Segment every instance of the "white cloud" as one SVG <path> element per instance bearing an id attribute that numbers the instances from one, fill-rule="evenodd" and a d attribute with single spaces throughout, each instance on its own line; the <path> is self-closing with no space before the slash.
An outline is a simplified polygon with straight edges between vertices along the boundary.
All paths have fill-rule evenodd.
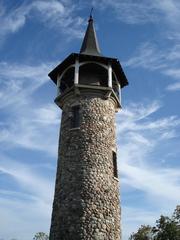
<path id="1" fill-rule="evenodd" d="M 53 193 L 53 189 L 52 188 L 54 184 L 48 179 L 44 177 L 42 177 L 42 172 L 35 169 L 27 163 L 23 165 L 22 163 L 17 162 L 14 160 L 10 159 L 4 155 L 1 154 L 0 157 L 1 157 L 0 172 L 15 180 L 24 190 L 27 193 L 31 196 L 32 195 L 30 198 L 31 201 L 33 197 L 35 201 L 36 200 L 40 199 L 44 201 L 44 203 L 48 204 L 51 203 Z"/>
<path id="2" fill-rule="evenodd" d="M 53 0 L 51 5 L 48 1 L 36 1 L 32 3 L 32 7 L 33 7 L 39 11 L 39 12 L 44 13 L 46 12 L 46 16 L 49 20 L 53 18 L 55 16 L 64 14 L 65 10 L 65 9 L 64 5 L 60 2 L 59 1 L 55 1 Z"/>
<path id="3" fill-rule="evenodd" d="M 171 207 L 173 206 L 175 207 L 178 203 L 179 198 L 180 200 L 180 189 L 179 180 L 180 174 L 178 169 L 156 169 L 151 167 L 149 163 L 146 167 L 138 166 L 132 166 L 131 164 L 125 163 L 121 163 L 121 168 L 123 169 L 122 174 L 122 175 L 126 177 L 122 177 L 122 183 L 123 183 L 131 187 L 131 188 L 138 189 L 146 193 L 153 204 L 154 202 L 158 205 L 167 205 L 168 201 Z"/>
<path id="4" fill-rule="evenodd" d="M 174 45 L 173 47 L 167 48 L 166 47 L 166 51 L 159 49 L 158 46 L 153 44 L 149 42 L 145 42 L 138 48 L 134 54 L 135 56 L 131 58 L 123 64 L 127 65 L 125 66 L 136 67 L 142 67 L 151 70 L 159 70 L 163 72 L 165 74 L 175 77 L 177 77 L 177 72 L 180 70 L 174 69 L 173 71 L 172 67 L 177 65 L 180 58 L 180 45 L 178 44 Z"/>
<path id="5" fill-rule="evenodd" d="M 78 7 L 72 2 L 68 2 L 68 1 L 63 3 L 59 1 L 54 0 L 50 2 L 48 1 L 34 1 L 30 7 L 36 11 L 37 11 L 38 17 L 37 15 L 38 18 L 40 13 L 42 16 L 41 21 L 42 21 L 46 24 L 51 27 L 55 27 L 59 29 L 64 33 L 68 34 L 69 37 L 75 37 L 79 38 L 82 37 L 82 27 L 84 23 L 84 20 L 80 17 L 76 15 L 75 10 Z"/>
<path id="6" fill-rule="evenodd" d="M 162 13 L 164 13 L 166 20 L 166 21 L 170 23 L 173 28 L 174 25 L 178 26 L 179 25 L 180 15 L 180 5 L 178 0 L 167 0 L 159 1 L 157 0 L 155 4 L 156 4 L 159 9 L 160 9 Z"/>
<path id="7" fill-rule="evenodd" d="M 130 208 L 124 203 L 123 208 L 123 229 L 125 239 L 130 232 L 135 231 L 140 224 L 154 224 L 154 222 L 165 209 L 170 212 L 175 206 L 179 197 L 179 169 L 169 168 L 167 163 L 177 151 L 176 146 L 167 147 L 168 143 L 179 137 L 178 133 L 180 120 L 177 116 L 167 116 L 155 118 L 153 114 L 158 112 L 162 106 L 157 100 L 149 104 L 131 104 L 122 112 L 118 116 L 118 123 L 117 127 L 119 150 L 119 167 L 121 175 L 122 188 L 131 193 L 136 190 L 144 194 L 146 205 L 138 208 Z M 0 107 L 7 117 L 6 121 L 2 118 L 0 124 L 0 134 L 1 150 L 7 154 L 14 149 L 43 151 L 42 155 L 47 153 L 55 159 L 57 155 L 57 151 L 59 124 L 60 117 L 58 108 L 44 99 L 43 103 L 36 101 L 37 94 L 42 86 L 47 82 L 47 74 L 53 64 L 51 63 L 40 64 L 36 66 L 22 65 L 0 62 Z M 3 230 L 0 236 L 6 239 L 13 237 L 28 239 L 29 235 L 41 230 L 46 232 L 49 227 L 53 194 L 53 184 L 50 179 L 41 172 L 40 165 L 44 167 L 46 162 L 37 163 L 32 166 L 24 158 L 24 164 L 1 155 L 0 171 L 2 175 L 8 178 L 12 182 L 18 185 L 22 191 L 0 190 L 0 198 L 1 226 Z M 57 28 L 62 32 L 77 37 L 81 36 L 81 28 L 83 21 L 75 12 L 76 6 L 70 1 L 42 1 L 38 0 L 25 3 L 19 7 L 9 12 L 1 7 L 0 14 L 1 38 L 17 31 L 29 21 L 37 20 L 51 28 Z M 179 6 L 177 1 L 166 0 L 162 1 L 141 1 L 141 3 L 134 1 L 108 1 L 100 1 L 101 6 L 112 8 L 118 18 L 126 23 L 135 24 L 156 23 L 162 19 L 171 25 L 179 25 Z M 158 71 L 175 79 L 180 79 L 178 62 L 180 58 L 180 45 L 176 43 L 174 47 L 161 50 L 156 46 L 148 42 L 142 45 L 131 59 L 125 62 L 128 67 L 141 67 L 154 71 Z M 180 89 L 179 82 L 175 82 L 166 88 L 171 91 Z M 157 151 L 160 146 L 165 146 L 162 154 Z M 149 204 L 154 210 L 148 209 Z M 10 230 L 9 225 L 13 226 Z"/>
<path id="8" fill-rule="evenodd" d="M 0 17 L 1 23 L 0 22 L 1 30 L 0 37 L 1 35 L 1 37 L 9 33 L 13 33 L 15 32 L 25 24 L 26 20 L 27 9 L 25 12 L 25 8 L 23 12 L 19 9 L 15 9 L 6 16 L 6 11 L 5 7 L 4 10 L 2 5 L 1 7 L 2 9 Z"/>
<path id="9" fill-rule="evenodd" d="M 128 131 L 136 132 L 137 131 L 150 131 L 148 130 L 157 131 L 159 135 L 159 133 L 163 133 L 164 135 L 165 131 L 173 130 L 172 129 L 172 127 L 176 127 L 180 125 L 180 119 L 176 116 L 169 116 L 155 120 L 153 119 L 152 121 L 151 115 L 156 112 L 161 108 L 162 104 L 157 101 L 155 101 L 150 104 L 144 105 L 140 103 L 134 104 L 134 103 L 129 105 L 128 108 L 124 109 L 117 117 L 118 125 L 117 131 L 119 135 Z"/>
<path id="10" fill-rule="evenodd" d="M 29 240 L 32 239 L 36 232 L 42 231 L 48 233 L 50 222 L 51 208 L 51 204 L 45 204 L 40 201 L 34 201 L 30 202 L 18 199 L 11 197 L 0 196 L 0 207 L 1 217 L 0 221 L 1 229 L 0 238 L 7 240 L 11 240 L 12 238 Z M 17 196 L 15 193 L 15 197 Z"/>
<path id="11" fill-rule="evenodd" d="M 176 69 L 171 68 L 164 71 L 165 74 L 169 76 L 172 76 L 176 79 L 180 80 L 180 68 L 179 67 Z"/>
<path id="12" fill-rule="evenodd" d="M 2 6 L 0 17 L 0 24 L 1 30 L 0 34 L 1 40 L 9 34 L 16 32 L 24 26 L 26 22 L 32 20 L 36 15 L 36 21 L 44 23 L 46 27 L 55 28 L 71 37 L 76 37 L 78 38 L 82 36 L 81 28 L 84 23 L 83 19 L 77 16 L 75 12 L 76 6 L 73 2 L 66 2 L 54 0 L 50 1 L 52 2 L 39 0 L 37 1 L 32 1 L 27 4 L 22 4 L 18 7 L 16 7 L 10 10 L 6 9 Z"/>
<path id="13" fill-rule="evenodd" d="M 42 151 L 47 153 L 53 156 L 56 156 L 58 137 L 58 132 L 60 120 L 60 116 L 58 108 L 50 105 L 46 107 L 38 108 L 37 106 L 35 110 L 31 108 L 36 107 L 31 104 L 29 109 L 27 112 L 26 108 L 21 108 L 22 113 L 16 111 L 15 119 L 13 121 L 11 120 L 1 125 L 0 130 L 1 135 L 0 139 L 1 145 L 3 149 L 12 148 L 23 148 Z"/>
<path id="14" fill-rule="evenodd" d="M 47 231 L 50 225 L 50 219 L 54 187 L 54 183 L 49 176 L 48 179 L 43 171 L 45 168 L 48 173 L 52 174 L 52 159 L 52 155 L 56 161 L 57 153 L 57 149 L 58 137 L 57 133 L 59 128 L 59 109 L 53 104 L 48 104 L 45 98 L 44 103 L 40 103 L 33 97 L 37 93 L 40 87 L 49 81 L 47 75 L 53 63 L 42 64 L 35 66 L 1 63 L 0 71 L 1 83 L 0 106 L 2 113 L 6 115 L 5 120 L 2 115 L 0 126 L 0 140 L 1 144 L 0 151 L 1 151 L 0 158 L 1 159 L 0 168 L 1 177 L 8 179 L 8 182 L 16 186 L 17 192 L 9 190 L 0 190 L 0 211 L 2 216 L 1 223 L 2 228 L 0 236 L 5 239 L 10 239 L 14 237 L 22 239 L 33 239 L 29 237 L 39 231 Z M 26 157 L 15 160 L 9 158 L 9 149 L 15 149 L 28 149 L 42 151 L 49 154 L 50 158 L 49 162 L 40 160 L 35 164 L 28 162 L 28 152 Z M 9 223 L 14 227 L 9 230 Z M 24 165 L 19 161 L 24 162 Z M 6 189 L 11 189 L 10 186 Z M 30 222 L 32 224 L 26 224 Z"/>
<path id="15" fill-rule="evenodd" d="M 145 118 L 149 116 L 160 109 L 161 107 L 161 103 L 158 101 L 154 101 L 150 104 L 145 105 L 141 103 L 138 103 L 139 108 L 138 106 L 137 108 L 137 104 L 133 103 L 130 103 L 128 107 L 128 108 L 123 109 L 123 112 L 122 110 L 119 116 L 118 114 L 118 119 L 122 118 L 122 116 L 124 120 L 127 119 L 133 121 L 140 120 Z"/>
<path id="16" fill-rule="evenodd" d="M 127 207 L 123 207 L 122 212 L 122 239 L 124 240 L 128 240 L 130 236 L 130 234 L 137 231 L 137 224 L 140 228 L 141 225 L 150 225 L 150 224 L 154 225 L 156 220 L 157 220 L 162 212 L 159 210 L 154 211 L 150 211 L 139 208 Z"/>
<path id="17" fill-rule="evenodd" d="M 99 8 L 101 10 L 110 9 L 115 13 L 112 15 L 121 21 L 130 24 L 139 24 L 154 23 L 158 24 L 163 22 L 165 21 L 172 26 L 173 24 L 179 25 L 180 15 L 180 5 L 178 1 L 176 0 L 165 0 L 161 1 L 157 0 L 152 1 L 144 0 L 140 2 L 138 1 L 128 0 L 125 2 L 122 0 L 102 0 L 98 1 L 93 1 L 93 4 Z"/>
<path id="18" fill-rule="evenodd" d="M 178 83 L 171 84 L 167 86 L 167 90 L 171 91 L 175 91 L 180 90 L 180 82 L 176 82 Z"/>
<path id="19" fill-rule="evenodd" d="M 55 104 L 48 104 L 45 106 L 41 107 L 34 110 L 34 118 L 32 115 L 32 122 L 36 122 L 40 124 L 51 125 L 59 125 L 60 121 L 60 114 L 58 109 L 56 105 L 55 107 Z"/>
<path id="20" fill-rule="evenodd" d="M 138 68 L 136 67 L 144 68 L 151 71 L 156 71 L 175 79 L 180 80 L 180 67 L 179 63 L 180 55 L 179 35 L 180 19 L 180 4 L 178 0 L 165 0 L 161 1 L 157 0 L 152 1 L 144 0 L 140 2 L 131 0 L 124 1 L 120 0 L 101 0 L 99 1 L 94 1 L 93 4 L 102 11 L 106 10 L 113 11 L 113 15 L 111 11 L 111 17 L 115 18 L 123 22 L 130 24 L 143 24 L 152 23 L 156 25 L 156 28 L 159 28 L 159 34 L 156 30 L 156 38 L 151 37 L 148 42 L 141 44 L 140 46 L 134 54 L 129 60 L 123 64 L 130 67 Z M 179 90 L 179 82 L 177 83 L 172 83 L 165 89 L 172 91 Z M 152 40 L 157 42 L 154 44 L 150 43 Z M 161 30 L 163 26 L 163 34 Z M 166 45 L 167 41 L 170 41 Z"/>
<path id="21" fill-rule="evenodd" d="M 93 1 L 94 5 L 98 6 L 101 10 L 103 10 L 107 8 L 113 10 L 115 14 L 114 16 L 118 19 L 124 22 L 131 24 L 143 24 L 149 22 L 154 22 L 158 20 L 159 19 L 158 15 L 159 11 L 156 6 L 153 2 L 151 2 L 147 4 L 147 1 L 143 1 L 140 3 L 136 1 L 128 0 L 125 2 L 121 0 L 111 0 L 113 1 L 107 0 L 102 0 L 98 1 Z"/>
<path id="22" fill-rule="evenodd" d="M 45 84 L 49 81 L 47 74 L 54 63 L 39 64 L 35 66 L 1 62 L 0 65 L 0 106 L 2 114 L 0 121 L 0 175 L 8 184 L 4 186 L 0 190 L 0 206 L 1 218 L 0 222 L 1 228 L 0 238 L 9 240 L 13 238 L 30 240 L 36 232 L 41 231 L 48 232 L 50 224 L 50 220 L 54 187 L 54 182 L 52 179 L 55 170 L 53 166 L 52 159 L 56 161 L 57 155 L 58 134 L 60 119 L 60 110 L 56 107 L 54 103 L 50 104 L 45 97 L 42 103 L 38 101 L 38 95 L 41 94 L 41 87 L 45 87 Z M 30 158 L 31 154 L 30 150 L 36 150 L 44 152 L 41 157 L 41 152 L 37 152 L 38 156 L 38 161 L 33 164 Z M 26 151 L 26 154 L 16 155 L 16 159 L 11 159 L 10 155 L 14 153 L 18 149 Z M 9 230 L 9 225 L 13 226 Z"/>
<path id="23" fill-rule="evenodd" d="M 159 208 L 159 212 L 148 210 L 144 211 L 143 207 L 138 209 L 129 207 L 124 205 L 122 210 L 125 215 L 126 222 L 123 222 L 123 230 L 125 239 L 130 232 L 135 231 L 140 224 L 154 224 L 155 218 L 156 220 L 163 211 L 163 207 L 170 210 L 176 205 L 179 198 L 179 169 L 156 167 L 152 161 L 151 153 L 157 146 L 159 141 L 163 142 L 164 133 L 168 134 L 169 130 L 176 129 L 179 125 L 179 119 L 173 116 L 168 116 L 161 119 L 153 119 L 153 113 L 156 113 L 162 105 L 156 101 L 147 105 L 137 104 L 133 104 L 118 116 L 119 146 L 120 154 L 119 152 L 120 159 L 119 166 L 121 174 L 121 187 L 129 191 L 136 189 L 145 193 L 149 202 Z M 24 189 L 24 193 L 4 192 L 0 200 L 7 204 L 1 206 L 10 210 L 2 212 L 5 220 L 3 224 L 5 230 L 8 223 L 7 219 L 11 218 L 12 225 L 15 219 L 17 213 L 16 209 L 21 210 L 22 213 L 19 217 L 18 223 L 24 225 L 21 220 L 25 218 L 28 222 L 33 220 L 33 214 L 39 219 L 46 219 L 46 224 L 38 225 L 38 228 L 42 227 L 46 233 L 48 227 L 49 221 L 52 192 L 52 187 L 50 183 L 35 171 L 27 165 L 23 165 L 5 158 L 2 165 L 1 161 L 1 172 L 15 179 Z M 43 107 L 35 111 L 35 115 L 40 113 L 38 117 L 35 121 L 45 124 L 49 124 L 57 120 L 57 116 L 53 113 L 53 117 L 43 119 L 44 114 L 53 112 L 53 107 L 49 104 L 47 108 Z M 17 233 L 15 233 L 14 228 L 10 232 L 9 236 L 26 236 L 27 231 L 33 234 L 37 229 L 34 223 L 29 230 L 25 227 L 26 231 L 20 230 L 15 222 Z M 29 202 L 28 206 L 36 212 L 31 211 L 23 212 L 27 207 L 27 198 Z M 12 195 L 18 199 L 11 202 Z M 44 217 L 44 208 L 49 209 Z M 151 129 L 151 135 L 147 134 Z M 26 202 L 20 199 L 26 198 Z M 140 214 L 136 215 L 137 211 Z M 2 200 L 7 199 L 6 201 Z"/>
<path id="24" fill-rule="evenodd" d="M 0 156 L 1 160 L 0 167 L 0 174 L 7 178 L 11 184 L 16 185 L 16 191 L 10 190 L 4 190 L 0 189 L 0 204 L 1 220 L 0 218 L 1 230 L 0 237 L 6 239 L 10 239 L 15 236 L 18 239 L 31 239 L 36 232 L 41 231 L 47 232 L 47 229 L 49 229 L 54 187 L 54 183 L 51 179 L 53 178 L 46 178 L 43 174 L 43 170 L 32 165 L 27 163 L 24 158 L 24 164 L 20 163 L 1 154 Z M 9 224 L 11 224 L 12 228 L 9 228 Z"/>
<path id="25" fill-rule="evenodd" d="M 127 193 L 122 196 L 123 200 L 122 210 L 123 232 L 123 239 L 128 239 L 129 235 L 134 231 L 136 231 L 141 224 L 147 224 L 154 225 L 160 214 L 171 214 L 178 203 L 180 196 L 180 184 L 179 180 L 180 176 L 180 169 L 177 167 L 168 167 L 168 161 L 171 161 L 174 155 L 177 159 L 179 149 L 172 143 L 175 138 L 177 142 L 179 138 L 180 119 L 176 116 L 166 116 L 160 119 L 156 119 L 153 114 L 159 111 L 163 106 L 157 101 L 155 101 L 150 104 L 138 104 L 140 103 L 129 105 L 124 111 L 120 112 L 117 116 L 118 156 L 118 166 L 120 174 L 121 186 L 121 191 Z M 137 207 L 130 207 L 126 201 L 127 195 L 133 200 L 134 194 L 137 190 L 143 204 L 139 206 L 136 197 L 133 201 L 133 204 Z M 161 148 L 164 144 L 163 153 Z"/>
<path id="26" fill-rule="evenodd" d="M 150 70 L 154 70 L 161 69 L 167 66 L 166 61 L 167 56 L 164 52 L 160 52 L 154 45 L 148 42 L 145 42 L 138 48 L 134 54 L 134 56 L 124 63 L 126 65 L 124 66 L 133 67 L 142 67 Z"/>
<path id="27" fill-rule="evenodd" d="M 142 68 L 146 69 L 150 71 L 158 71 L 162 74 L 169 76 L 179 82 L 175 83 L 171 83 L 167 88 L 167 90 L 179 90 L 180 72 L 180 67 L 179 63 L 180 55 L 180 45 L 176 44 L 172 47 L 161 50 L 157 48 L 159 47 L 148 42 L 146 42 L 141 45 L 135 52 L 133 57 L 132 57 L 124 63 L 125 66 L 135 68 Z"/>
<path id="28" fill-rule="evenodd" d="M 41 64 L 38 66 L 34 66 L 0 63 L 1 68 L 0 73 L 1 78 L 0 83 L 1 88 L 0 93 L 0 108 L 6 113 L 6 121 L 1 120 L 0 129 L 0 142 L 3 149 L 18 147 L 38 150 L 45 151 L 51 155 L 55 155 L 57 147 L 57 135 L 60 119 L 60 115 L 58 107 L 55 107 L 55 104 L 48 104 L 45 98 L 43 105 L 38 102 L 38 98 L 34 99 L 34 93 L 37 93 L 39 88 L 49 81 L 47 74 L 52 64 Z M 47 137 L 48 135 L 48 140 L 44 141 Z"/>
<path id="29" fill-rule="evenodd" d="M 23 105 L 24 103 L 25 105 L 28 100 L 29 95 L 30 95 L 40 87 L 47 82 L 48 78 L 47 74 L 53 63 L 41 64 L 38 66 L 22 65 L 11 63 L 4 62 L 0 62 L 0 108 L 3 108 L 13 104 L 15 108 L 17 103 Z"/>
<path id="30" fill-rule="evenodd" d="M 159 101 L 154 101 L 149 104 L 135 103 L 131 104 L 117 116 L 117 130 L 119 138 L 118 140 L 120 153 L 119 152 L 120 159 L 119 164 L 121 175 L 122 188 L 124 186 L 129 192 L 135 189 L 144 193 L 149 201 L 154 205 L 159 206 L 174 207 L 179 199 L 179 173 L 178 169 L 156 166 L 155 161 L 152 157 L 151 153 L 166 141 L 177 137 L 180 120 L 177 116 L 167 116 L 155 119 L 153 114 L 159 111 L 162 105 Z M 8 80 L 9 75 L 13 83 L 4 88 L 7 94 L 12 91 L 14 97 L 14 101 L 9 102 L 6 114 L 10 114 L 5 123 L 2 118 L 0 125 L 0 138 L 2 151 L 8 152 L 6 148 L 16 148 L 38 150 L 46 152 L 55 158 L 57 155 L 57 134 L 59 127 L 59 110 L 56 106 L 45 101 L 38 105 L 33 96 L 39 92 L 39 87 L 44 85 L 47 74 L 47 66 L 50 67 L 49 64 L 40 65 L 35 67 L 24 65 L 11 64 L 8 70 L 8 65 L 3 63 L 4 68 L 0 72 L 2 79 Z M 1 155 L 1 159 L 4 159 L 0 166 L 1 172 L 8 177 L 14 179 L 17 184 L 21 186 L 23 192 L 14 194 L 17 198 L 14 206 L 9 195 L 7 203 L 10 205 L 2 206 L 10 210 L 3 216 L 7 219 L 12 215 L 12 222 L 15 221 L 16 211 L 14 209 L 21 207 L 22 212 L 26 205 L 24 198 L 28 199 L 30 207 L 34 209 L 38 208 L 37 215 L 41 220 L 43 214 L 40 210 L 46 208 L 50 209 L 51 202 L 52 192 L 52 186 L 48 179 L 37 174 L 38 168 L 38 162 L 35 170 L 29 167 L 28 161 L 23 165 L 8 159 Z M 29 211 L 24 215 L 20 216 L 20 224 L 22 218 L 29 222 L 33 216 Z M 152 217 L 150 213 L 146 220 L 147 222 L 151 223 Z M 35 225 L 33 225 L 29 232 L 35 231 Z M 25 231 L 19 231 L 18 234 L 25 234 Z M 2 199 L 6 199 L 5 194 L 4 192 Z M 26 102 L 23 106 L 20 101 Z M 163 157 L 158 160 L 162 163 Z M 131 231 L 133 231 L 135 226 L 133 225 Z M 12 230 L 11 237 L 15 233 Z M 47 211 L 50 217 L 50 210 Z M 22 197 L 23 193 L 27 196 Z M 17 104 L 18 108 L 14 109 Z M 18 101 L 15 101 L 17 96 Z M 164 199 L 160 201 L 157 199 Z M 166 205 L 168 201 L 169 206 Z"/>

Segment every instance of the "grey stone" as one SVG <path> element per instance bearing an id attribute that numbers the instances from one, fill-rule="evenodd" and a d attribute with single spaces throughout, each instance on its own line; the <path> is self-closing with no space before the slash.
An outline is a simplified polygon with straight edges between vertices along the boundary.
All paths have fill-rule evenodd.
<path id="1" fill-rule="evenodd" d="M 113 170 L 112 151 L 116 149 L 115 126 L 115 116 L 116 106 L 114 101 L 111 97 L 106 100 L 101 97 L 94 95 L 90 96 L 82 94 L 77 96 L 73 94 L 64 101 L 59 144 L 58 166 L 56 178 L 55 197 L 54 199 L 51 226 L 50 240 L 85 240 L 89 239 L 108 240 L 120 240 L 120 219 L 119 196 L 119 188 L 118 183 L 114 178 Z M 70 114 L 71 109 L 70 107 L 74 102 L 78 102 L 81 110 L 80 112 L 81 124 L 78 130 L 71 131 L 71 118 L 67 118 Z"/>

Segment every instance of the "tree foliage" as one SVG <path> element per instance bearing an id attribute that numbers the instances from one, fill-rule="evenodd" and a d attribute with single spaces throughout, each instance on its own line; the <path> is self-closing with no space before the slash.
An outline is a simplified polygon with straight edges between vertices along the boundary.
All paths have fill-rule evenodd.
<path id="1" fill-rule="evenodd" d="M 137 233 L 133 233 L 130 238 L 130 240 L 149 240 L 150 238 L 152 228 L 148 225 L 147 226 L 145 225 L 140 225 L 142 226 L 138 229 Z"/>
<path id="2" fill-rule="evenodd" d="M 34 240 L 49 240 L 49 239 L 48 235 L 43 232 L 40 232 L 36 233 L 33 239 Z"/>
<path id="3" fill-rule="evenodd" d="M 170 217 L 165 216 L 161 215 L 159 219 L 156 222 L 156 226 L 152 227 L 148 225 L 143 225 L 139 228 L 137 232 L 132 234 L 129 239 L 130 240 L 180 240 L 180 206 L 177 206 L 172 216 Z"/>

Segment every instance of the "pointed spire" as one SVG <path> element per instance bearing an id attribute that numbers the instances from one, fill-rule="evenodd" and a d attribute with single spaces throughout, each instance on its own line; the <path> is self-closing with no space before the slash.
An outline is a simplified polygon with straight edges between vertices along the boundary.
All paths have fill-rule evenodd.
<path id="1" fill-rule="evenodd" d="M 80 51 L 81 54 L 93 55 L 98 56 L 96 55 L 101 55 L 101 54 L 97 38 L 93 22 L 92 12 L 93 8 L 91 10 L 90 16 L 88 21 L 88 25 L 84 38 Z"/>

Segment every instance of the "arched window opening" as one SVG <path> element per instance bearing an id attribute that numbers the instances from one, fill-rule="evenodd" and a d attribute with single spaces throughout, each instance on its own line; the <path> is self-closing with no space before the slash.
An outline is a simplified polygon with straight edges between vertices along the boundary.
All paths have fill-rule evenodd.
<path id="1" fill-rule="evenodd" d="M 89 85 L 103 86 L 106 87 L 108 86 L 108 73 L 106 69 L 99 65 L 95 63 L 89 63 L 81 66 L 79 72 L 79 82 L 80 84 Z"/>
<path id="2" fill-rule="evenodd" d="M 61 79 L 60 88 L 60 92 L 62 93 L 66 90 L 72 87 L 74 83 L 74 67 L 72 67 L 68 69 L 64 74 Z"/>

